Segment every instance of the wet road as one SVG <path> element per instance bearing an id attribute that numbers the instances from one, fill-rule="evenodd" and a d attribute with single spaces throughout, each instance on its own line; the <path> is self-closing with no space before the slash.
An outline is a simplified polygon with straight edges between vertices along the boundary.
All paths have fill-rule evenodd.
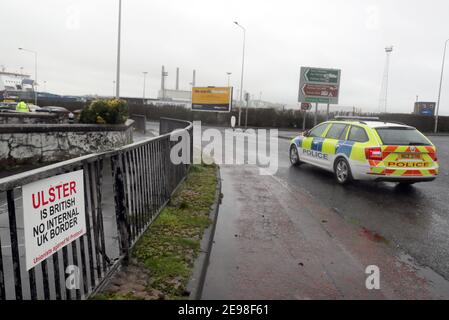
<path id="1" fill-rule="evenodd" d="M 440 166 L 440 176 L 435 181 L 428 183 L 418 183 L 408 188 L 402 188 L 393 183 L 356 182 L 351 185 L 343 187 L 335 184 L 332 174 L 324 172 L 309 165 L 297 168 L 290 167 L 287 158 L 288 154 L 285 150 L 288 145 L 287 139 L 280 146 L 280 156 L 282 165 L 277 175 L 286 182 L 309 193 L 323 204 L 333 209 L 346 220 L 351 223 L 375 232 L 386 239 L 391 245 L 399 248 L 412 256 L 422 265 L 429 266 L 449 280 L 449 137 L 430 137 L 431 141 L 437 146 Z"/>
<path id="2" fill-rule="evenodd" d="M 449 137 L 430 137 L 439 150 L 440 176 L 435 182 L 419 183 L 408 188 L 399 188 L 393 183 L 356 182 L 348 186 L 336 185 L 332 174 L 305 164 L 297 168 L 291 167 L 288 160 L 289 140 L 279 139 L 279 169 L 274 176 L 260 176 L 255 166 L 221 166 L 224 196 L 218 219 L 215 241 L 203 294 L 203 299 L 230 298 L 291 298 L 449 298 L 449 206 L 448 200 L 449 174 Z M 380 267 L 382 290 L 366 290 L 364 282 L 366 278 L 365 267 L 371 263 Z"/>

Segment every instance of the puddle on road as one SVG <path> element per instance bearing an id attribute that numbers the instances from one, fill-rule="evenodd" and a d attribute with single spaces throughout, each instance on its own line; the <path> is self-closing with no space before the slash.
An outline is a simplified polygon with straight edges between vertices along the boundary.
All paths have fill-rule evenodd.
<path id="1" fill-rule="evenodd" d="M 379 242 L 388 244 L 388 240 L 386 239 L 381 235 L 376 232 L 370 230 L 366 228 L 362 227 L 362 229 L 359 234 L 370 240 L 374 242 Z"/>

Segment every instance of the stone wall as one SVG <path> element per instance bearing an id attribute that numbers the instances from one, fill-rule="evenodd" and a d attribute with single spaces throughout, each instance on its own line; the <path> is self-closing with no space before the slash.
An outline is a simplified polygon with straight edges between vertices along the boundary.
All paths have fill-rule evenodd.
<path id="1" fill-rule="evenodd" d="M 64 124 L 44 125 L 0 125 L 0 166 L 4 167 L 14 165 L 24 164 L 47 163 L 65 160 L 83 155 L 111 150 L 132 143 L 133 136 L 132 120 L 128 120 L 126 124 L 122 125 L 94 125 L 76 124 L 68 125 Z"/>
<path id="2" fill-rule="evenodd" d="M 55 124 L 60 123 L 67 122 L 67 117 L 61 116 L 56 115 L 58 114 L 50 113 L 18 113 L 0 112 L 0 124 Z"/>

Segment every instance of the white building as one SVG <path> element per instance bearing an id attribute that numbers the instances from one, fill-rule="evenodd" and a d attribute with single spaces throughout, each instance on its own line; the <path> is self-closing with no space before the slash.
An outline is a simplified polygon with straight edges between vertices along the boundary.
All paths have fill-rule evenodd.
<path id="1" fill-rule="evenodd" d="M 282 110 L 286 108 L 286 104 L 276 103 L 260 100 L 250 100 L 250 102 L 249 106 L 255 108 L 266 109 L 271 108 L 275 109 Z M 246 103 L 243 104 L 246 106 Z"/>
<path id="2" fill-rule="evenodd" d="M 161 89 L 158 93 L 158 99 L 161 100 L 168 100 L 178 102 L 183 102 L 190 103 L 191 101 L 191 95 L 192 95 L 191 91 L 182 90 Z"/>

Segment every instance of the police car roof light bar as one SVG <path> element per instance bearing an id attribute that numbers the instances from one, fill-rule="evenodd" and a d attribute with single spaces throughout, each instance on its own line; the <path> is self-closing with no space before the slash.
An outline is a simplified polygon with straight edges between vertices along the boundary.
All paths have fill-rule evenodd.
<path id="1" fill-rule="evenodd" d="M 390 121 L 380 120 L 380 118 L 378 117 L 365 117 L 359 116 L 361 117 L 355 116 L 356 117 L 348 116 L 337 116 L 332 120 L 341 121 L 345 121 L 356 120 L 363 124 L 365 124 L 367 123 L 361 120 L 370 121 L 377 121 L 385 123 L 391 123 L 408 126 L 408 125 L 402 122 L 394 121 Z"/>
<path id="2" fill-rule="evenodd" d="M 357 120 L 374 121 L 380 121 L 380 118 L 378 117 L 372 117 L 354 116 L 335 116 L 334 120 Z"/>

